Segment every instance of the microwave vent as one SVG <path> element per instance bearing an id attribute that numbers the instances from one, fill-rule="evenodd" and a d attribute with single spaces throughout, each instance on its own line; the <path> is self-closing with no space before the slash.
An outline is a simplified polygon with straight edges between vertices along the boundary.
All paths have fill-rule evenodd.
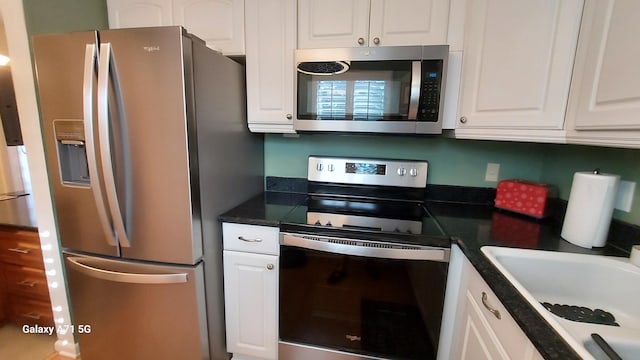
<path id="1" fill-rule="evenodd" d="M 299 72 L 312 75 L 336 75 L 341 74 L 349 70 L 349 63 L 342 61 L 327 61 L 325 62 L 302 62 L 298 64 L 297 69 Z"/>

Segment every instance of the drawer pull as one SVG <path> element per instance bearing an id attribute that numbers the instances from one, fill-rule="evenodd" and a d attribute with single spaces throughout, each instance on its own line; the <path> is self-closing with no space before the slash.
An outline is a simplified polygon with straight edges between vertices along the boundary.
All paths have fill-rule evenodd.
<path id="1" fill-rule="evenodd" d="M 34 288 L 36 284 L 35 283 L 31 281 L 24 280 L 16 283 L 18 284 L 16 285 L 27 287 Z"/>
<path id="2" fill-rule="evenodd" d="M 260 238 L 246 238 L 243 236 L 239 236 L 238 239 L 245 242 L 258 243 L 264 241 Z"/>
<path id="3" fill-rule="evenodd" d="M 35 312 L 30 312 L 32 313 L 21 314 L 20 316 L 31 319 L 37 320 L 41 319 L 41 315 Z"/>
<path id="4" fill-rule="evenodd" d="M 8 248 L 8 251 L 15 252 L 15 253 L 28 254 L 30 253 L 30 251 L 29 249 L 17 248 Z"/>
<path id="5" fill-rule="evenodd" d="M 492 308 L 488 303 L 488 297 L 486 292 L 482 292 L 482 302 L 485 308 L 491 312 L 496 318 L 500 320 L 501 319 L 501 315 L 499 311 L 499 310 Z"/>

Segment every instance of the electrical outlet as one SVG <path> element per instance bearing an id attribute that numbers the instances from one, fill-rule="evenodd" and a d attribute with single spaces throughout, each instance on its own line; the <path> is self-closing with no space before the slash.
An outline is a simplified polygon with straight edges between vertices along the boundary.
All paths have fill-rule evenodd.
<path id="1" fill-rule="evenodd" d="M 493 182 L 497 182 L 499 176 L 500 164 L 494 163 L 487 163 L 486 171 L 485 176 L 485 181 Z"/>
<path id="2" fill-rule="evenodd" d="M 636 183 L 628 181 L 621 180 L 619 184 L 618 191 L 616 195 L 614 206 L 615 208 L 626 212 L 630 212 L 632 204 Z"/>

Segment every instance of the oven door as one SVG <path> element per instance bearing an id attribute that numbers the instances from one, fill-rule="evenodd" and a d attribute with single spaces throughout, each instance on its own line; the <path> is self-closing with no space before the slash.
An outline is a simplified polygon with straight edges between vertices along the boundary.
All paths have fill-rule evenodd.
<path id="1" fill-rule="evenodd" d="M 334 359 L 435 359 L 442 312 L 449 249 L 400 246 L 376 242 L 284 233 L 281 237 L 279 328 L 280 337 L 279 359 L 300 359 L 323 358 L 329 355 Z"/>

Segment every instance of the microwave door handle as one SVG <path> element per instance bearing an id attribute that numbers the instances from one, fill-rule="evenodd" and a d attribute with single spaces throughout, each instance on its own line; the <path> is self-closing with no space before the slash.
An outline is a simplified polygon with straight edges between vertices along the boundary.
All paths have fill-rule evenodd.
<path id="1" fill-rule="evenodd" d="M 100 144 L 100 151 L 105 188 L 110 211 L 118 241 L 122 247 L 131 247 L 131 243 L 127 235 L 116 190 L 111 151 L 109 124 L 109 86 L 111 62 L 112 56 L 110 43 L 102 43 L 100 46 L 100 65 L 98 79 L 98 129 Z"/>
<path id="2" fill-rule="evenodd" d="M 418 111 L 420 95 L 421 90 L 422 70 L 422 66 L 421 61 L 412 61 L 411 81 L 410 96 L 409 110 L 408 115 L 408 120 L 417 120 Z"/>
<path id="3" fill-rule="evenodd" d="M 97 210 L 99 221 L 103 230 L 107 243 L 112 246 L 119 246 L 114 236 L 108 216 L 107 216 L 103 193 L 100 180 L 96 157 L 96 151 L 94 139 L 94 114 L 93 110 L 94 106 L 93 99 L 94 80 L 96 61 L 96 44 L 87 44 L 85 51 L 84 73 L 83 86 L 83 106 L 84 128 L 84 143 L 86 152 L 88 169 L 90 181 L 90 185 Z"/>

